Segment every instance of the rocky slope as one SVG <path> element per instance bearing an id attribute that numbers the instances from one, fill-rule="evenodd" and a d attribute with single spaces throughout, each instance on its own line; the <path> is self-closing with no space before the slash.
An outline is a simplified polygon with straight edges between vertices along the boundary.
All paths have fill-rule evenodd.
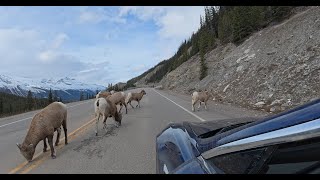
<path id="1" fill-rule="evenodd" d="M 135 83 L 135 86 L 140 87 L 145 86 L 147 84 L 146 80 L 148 79 L 164 65 L 157 65 L 159 66 L 155 67 L 155 69 L 143 77 Z M 149 84 L 147 85 L 151 86 L 154 84 Z"/>
<path id="2" fill-rule="evenodd" d="M 167 74 L 159 83 L 166 89 L 170 89 L 176 92 L 183 92 L 189 94 L 196 89 L 208 89 L 212 90 L 214 95 L 223 102 L 227 102 L 247 107 L 260 109 L 272 112 L 279 112 L 307 102 L 320 97 L 320 21 L 320 7 L 310 7 L 286 20 L 280 24 L 268 27 L 254 34 L 239 46 L 233 44 L 221 45 L 205 55 L 209 75 L 199 82 L 200 61 L 198 55 L 194 56 L 173 71 Z"/>

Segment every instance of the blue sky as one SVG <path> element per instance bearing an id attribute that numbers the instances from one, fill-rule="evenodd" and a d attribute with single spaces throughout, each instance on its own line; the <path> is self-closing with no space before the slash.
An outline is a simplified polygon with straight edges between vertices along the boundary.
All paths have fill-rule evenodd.
<path id="1" fill-rule="evenodd" d="M 167 7 L 163 6 L 155 7 L 122 6 L 118 7 L 86 7 L 82 6 L 72 7 L 55 6 L 49 7 L 24 7 L 15 6 L 11 7 L 0 7 L 0 53 L 1 61 L 0 74 L 36 78 L 52 78 L 73 77 L 81 81 L 98 84 L 105 86 L 109 83 L 125 82 L 133 77 L 139 75 L 159 62 L 172 56 L 183 40 L 189 38 L 199 27 L 200 15 L 204 15 L 204 7 L 199 6 L 193 7 Z"/>

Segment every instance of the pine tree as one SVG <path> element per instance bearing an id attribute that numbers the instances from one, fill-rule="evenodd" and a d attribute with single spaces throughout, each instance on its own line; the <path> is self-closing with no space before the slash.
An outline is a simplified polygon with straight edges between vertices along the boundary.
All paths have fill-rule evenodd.
<path id="1" fill-rule="evenodd" d="M 82 90 L 80 93 L 80 101 L 84 100 L 84 96 Z"/>
<path id="2" fill-rule="evenodd" d="M 9 113 L 12 114 L 13 113 L 13 109 L 11 104 L 9 104 Z"/>
<path id="3" fill-rule="evenodd" d="M 62 98 L 60 96 L 59 101 L 60 102 L 62 102 Z"/>
<path id="4" fill-rule="evenodd" d="M 200 36 L 200 78 L 198 79 L 202 80 L 202 79 L 207 76 L 207 69 L 208 69 L 206 65 L 204 56 L 205 54 L 204 38 L 203 34 L 201 38 Z"/>
<path id="5" fill-rule="evenodd" d="M 115 91 L 119 91 L 118 84 L 116 84 L 114 88 Z"/>
<path id="6" fill-rule="evenodd" d="M 53 101 L 52 92 L 51 87 L 48 95 L 48 104 L 51 104 Z"/>
<path id="7" fill-rule="evenodd" d="M 3 112 L 4 112 L 3 107 L 3 101 L 1 97 L 0 100 L 0 117 Z"/>
<path id="8" fill-rule="evenodd" d="M 33 106 L 33 102 L 32 93 L 29 89 L 27 96 L 27 110 L 32 110 Z"/>
<path id="9" fill-rule="evenodd" d="M 56 101 L 57 103 L 58 99 L 57 91 L 55 89 L 54 94 L 53 102 L 54 101 Z"/>

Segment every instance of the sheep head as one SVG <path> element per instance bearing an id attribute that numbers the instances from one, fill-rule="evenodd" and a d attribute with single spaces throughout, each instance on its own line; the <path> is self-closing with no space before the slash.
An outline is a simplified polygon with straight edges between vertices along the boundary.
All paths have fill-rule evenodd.
<path id="1" fill-rule="evenodd" d="M 144 95 L 146 95 L 146 94 L 145 90 L 143 90 L 140 92 Z"/>
<path id="2" fill-rule="evenodd" d="M 205 89 L 206 96 L 207 94 L 209 98 L 212 98 L 212 100 L 215 100 L 212 89 L 210 91 L 206 90 Z"/>
<path id="3" fill-rule="evenodd" d="M 32 161 L 33 156 L 35 152 L 35 148 L 34 148 L 33 144 L 25 145 L 24 144 L 22 145 L 18 143 L 17 144 L 17 145 L 22 155 L 30 162 Z"/>
<path id="4" fill-rule="evenodd" d="M 122 113 L 117 113 L 115 119 L 121 126 L 122 117 Z"/>

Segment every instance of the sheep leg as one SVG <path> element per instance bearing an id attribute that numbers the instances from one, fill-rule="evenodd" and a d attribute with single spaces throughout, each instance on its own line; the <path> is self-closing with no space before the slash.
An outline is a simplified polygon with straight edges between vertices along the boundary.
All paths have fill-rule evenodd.
<path id="1" fill-rule="evenodd" d="M 195 111 L 194 106 L 195 103 L 193 99 L 192 102 L 192 111 L 194 112 Z"/>
<path id="2" fill-rule="evenodd" d="M 104 128 L 107 133 L 107 126 L 106 121 L 108 116 L 103 116 L 104 118 L 103 125 L 104 123 L 103 130 Z"/>
<path id="3" fill-rule="evenodd" d="M 97 137 L 98 135 L 98 124 L 100 116 L 100 114 L 99 114 L 97 119 L 96 120 L 96 131 L 95 132 Z"/>
<path id="4" fill-rule="evenodd" d="M 44 148 L 43 147 L 43 152 L 46 152 L 47 151 L 47 147 L 46 138 L 47 140 L 46 136 L 43 140 Z"/>
<path id="5" fill-rule="evenodd" d="M 51 151 L 51 155 L 52 159 L 55 159 L 56 157 L 56 153 L 54 149 L 53 142 L 53 135 L 49 135 L 48 137 L 48 141 Z"/>
<path id="6" fill-rule="evenodd" d="M 58 128 L 57 129 L 57 136 L 55 144 L 55 146 L 58 146 L 60 138 L 61 131 L 61 127 L 60 127 Z"/>
<path id="7" fill-rule="evenodd" d="M 67 128 L 67 121 L 65 118 L 62 124 L 64 130 L 65 140 L 65 145 L 69 144 L 68 143 Z M 59 127 L 60 131 L 59 134 L 61 134 L 61 127 Z"/>
<path id="8" fill-rule="evenodd" d="M 120 105 L 119 114 L 121 111 L 123 106 L 121 102 L 120 101 Z M 109 117 L 110 117 L 110 116 L 109 115 Z"/>
<path id="9" fill-rule="evenodd" d="M 201 101 L 199 101 L 199 103 L 198 110 L 199 110 L 201 105 Z"/>
<path id="10" fill-rule="evenodd" d="M 121 124 L 119 124 L 121 123 L 117 121 L 115 117 L 115 115 L 113 118 L 116 123 L 116 127 L 119 128 Z"/>
<path id="11" fill-rule="evenodd" d="M 130 104 L 132 108 L 134 108 L 131 103 L 131 101 L 127 102 Z"/>
<path id="12" fill-rule="evenodd" d="M 206 101 L 204 103 L 205 106 L 205 110 L 207 110 Z"/>
<path id="13" fill-rule="evenodd" d="M 126 109 L 126 115 L 127 113 L 127 106 L 124 102 L 124 105 Z"/>

